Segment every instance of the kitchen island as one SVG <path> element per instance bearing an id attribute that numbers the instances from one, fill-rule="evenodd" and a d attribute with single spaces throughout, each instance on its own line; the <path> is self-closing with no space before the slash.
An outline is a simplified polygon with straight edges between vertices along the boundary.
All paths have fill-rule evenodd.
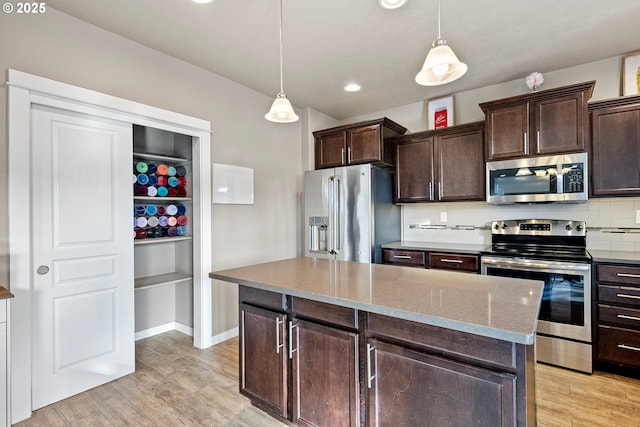
<path id="1" fill-rule="evenodd" d="M 534 344 L 537 318 L 543 287 L 542 282 L 449 272 L 301 257 L 211 273 L 209 277 L 239 284 L 240 372 L 240 392 L 251 399 L 252 403 L 283 419 L 296 424 L 333 426 L 380 425 L 446 425 L 535 426 Z"/>

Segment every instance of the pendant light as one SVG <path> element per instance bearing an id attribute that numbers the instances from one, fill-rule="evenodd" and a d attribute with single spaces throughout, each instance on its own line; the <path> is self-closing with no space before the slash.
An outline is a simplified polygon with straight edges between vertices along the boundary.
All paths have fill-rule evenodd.
<path id="1" fill-rule="evenodd" d="M 277 95 L 269 111 L 265 116 L 267 120 L 278 123 L 289 123 L 297 121 L 299 118 L 294 111 L 283 89 L 283 39 L 282 8 L 282 0 L 280 0 L 280 33 L 279 37 L 280 49 L 280 91 Z"/>
<path id="2" fill-rule="evenodd" d="M 467 65 L 459 61 L 452 49 L 448 46 L 446 40 L 441 38 L 440 27 L 440 0 L 438 0 L 438 28 L 437 39 L 432 43 L 432 47 L 427 56 L 420 72 L 416 75 L 415 79 L 418 84 L 425 86 L 435 86 L 445 84 L 453 81 L 463 76 L 467 70 Z"/>

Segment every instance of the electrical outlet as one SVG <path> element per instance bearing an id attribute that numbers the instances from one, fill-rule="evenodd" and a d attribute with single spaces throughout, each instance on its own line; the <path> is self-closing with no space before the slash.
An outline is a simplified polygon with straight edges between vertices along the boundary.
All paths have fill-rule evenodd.
<path id="1" fill-rule="evenodd" d="M 636 213 L 635 218 L 635 222 L 636 224 L 640 224 L 640 210 L 636 210 L 635 213 Z"/>
<path id="2" fill-rule="evenodd" d="M 440 222 L 446 223 L 447 221 L 447 212 L 440 212 Z M 636 211 L 639 212 L 640 212 L 640 211 Z"/>

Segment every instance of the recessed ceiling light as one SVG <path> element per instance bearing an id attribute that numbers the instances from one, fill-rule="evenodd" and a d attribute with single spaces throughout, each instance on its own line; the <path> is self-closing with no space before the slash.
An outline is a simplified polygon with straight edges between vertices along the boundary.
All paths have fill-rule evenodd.
<path id="1" fill-rule="evenodd" d="M 344 88 L 345 91 L 350 92 L 356 92 L 360 90 L 361 88 L 361 86 L 355 83 L 349 83 L 351 84 L 347 84 Z"/>
<path id="2" fill-rule="evenodd" d="M 385 9 L 396 9 L 401 7 L 405 4 L 406 4 L 408 0 L 378 0 L 379 6 Z"/>
<path id="3" fill-rule="evenodd" d="M 204 4 L 213 2 L 215 0 L 191 0 L 197 3 L 199 3 Z"/>

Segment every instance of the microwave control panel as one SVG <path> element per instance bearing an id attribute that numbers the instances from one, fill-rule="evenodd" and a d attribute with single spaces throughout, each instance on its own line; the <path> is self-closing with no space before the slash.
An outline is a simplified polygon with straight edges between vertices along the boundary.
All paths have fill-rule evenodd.
<path id="1" fill-rule="evenodd" d="M 571 164 L 563 164 L 563 193 L 580 193 L 584 191 L 584 170 L 583 163 L 575 163 Z"/>

